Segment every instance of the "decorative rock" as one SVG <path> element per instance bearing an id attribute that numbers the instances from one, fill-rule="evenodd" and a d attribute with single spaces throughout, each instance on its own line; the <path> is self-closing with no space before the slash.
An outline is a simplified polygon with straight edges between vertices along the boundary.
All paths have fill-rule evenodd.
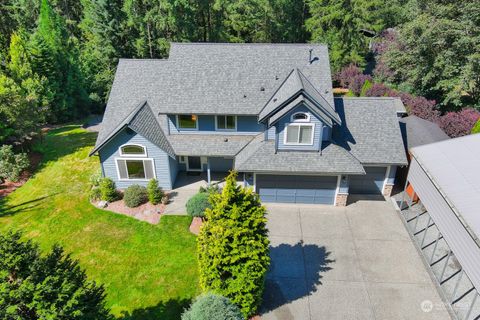
<path id="1" fill-rule="evenodd" d="M 109 204 L 108 201 L 102 201 L 104 200 L 100 201 L 97 203 L 97 207 L 100 208 L 106 208 L 108 205 Z"/>
<path id="2" fill-rule="evenodd" d="M 198 235 L 200 231 L 200 229 L 203 223 L 203 221 L 201 217 L 194 217 L 191 224 L 189 228 L 190 232 L 196 235 Z"/>

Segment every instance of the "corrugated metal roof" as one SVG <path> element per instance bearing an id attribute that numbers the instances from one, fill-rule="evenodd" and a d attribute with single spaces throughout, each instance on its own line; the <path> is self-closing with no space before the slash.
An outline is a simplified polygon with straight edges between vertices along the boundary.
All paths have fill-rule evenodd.
<path id="1" fill-rule="evenodd" d="M 480 134 L 476 134 L 459 138 L 434 143 L 414 148 L 411 150 L 412 154 L 429 176 L 455 212 L 467 224 L 466 227 L 473 232 L 475 237 L 480 237 Z"/>

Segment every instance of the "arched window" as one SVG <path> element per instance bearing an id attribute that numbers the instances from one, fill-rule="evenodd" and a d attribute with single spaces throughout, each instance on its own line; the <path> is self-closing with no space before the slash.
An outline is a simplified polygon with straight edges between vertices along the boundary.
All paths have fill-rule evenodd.
<path id="1" fill-rule="evenodd" d="M 120 147 L 120 155 L 123 156 L 133 156 L 142 157 L 147 156 L 145 147 L 141 145 L 127 144 L 129 145 L 124 145 Z"/>
<path id="2" fill-rule="evenodd" d="M 296 112 L 298 113 L 294 113 L 291 117 L 291 121 L 294 122 L 308 122 L 310 121 L 310 117 L 309 114 L 302 112 Z"/>

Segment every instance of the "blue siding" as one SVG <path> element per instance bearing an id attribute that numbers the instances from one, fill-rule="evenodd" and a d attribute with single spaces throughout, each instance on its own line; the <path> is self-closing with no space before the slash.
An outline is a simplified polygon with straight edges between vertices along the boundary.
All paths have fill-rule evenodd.
<path id="1" fill-rule="evenodd" d="M 228 132 L 228 134 L 236 135 L 247 134 L 256 134 L 264 131 L 264 125 L 259 123 L 258 124 L 257 116 L 237 116 L 237 130 L 235 131 L 215 131 L 215 115 L 198 115 L 198 130 L 178 130 L 176 122 L 176 115 L 168 115 L 169 130 L 171 134 L 174 134 L 184 133 L 189 134 L 203 134 L 207 133 L 212 134 L 225 134 L 225 132 Z"/>
<path id="2" fill-rule="evenodd" d="M 220 157 L 209 157 L 208 159 L 210 166 L 210 170 L 214 172 L 216 171 L 219 172 L 226 172 L 233 169 L 233 159 L 229 159 Z"/>
<path id="3" fill-rule="evenodd" d="M 305 106 L 299 106 L 288 113 L 281 118 L 276 125 L 278 132 L 278 150 L 320 150 L 320 141 L 322 134 L 322 128 L 324 125 L 322 121 Z M 286 125 L 290 123 L 290 118 L 292 114 L 297 112 L 304 112 L 310 114 L 310 123 L 314 123 L 314 134 L 313 145 L 284 145 L 284 137 Z"/>
<path id="4" fill-rule="evenodd" d="M 178 159 L 174 159 L 170 157 L 169 158 L 170 176 L 171 177 L 172 189 L 174 184 L 179 170 L 179 166 Z"/>
<path id="5" fill-rule="evenodd" d="M 133 132 L 130 134 L 123 130 L 104 146 L 99 152 L 102 169 L 105 176 L 111 178 L 116 184 L 117 188 L 124 189 L 133 184 L 137 184 L 147 186 L 148 180 L 141 181 L 137 180 L 133 181 L 120 181 L 117 172 L 115 160 L 116 157 L 121 158 L 118 150 L 121 145 L 129 143 L 138 144 L 145 146 L 147 150 L 147 157 L 153 159 L 156 176 L 160 186 L 164 189 L 168 190 L 172 189 L 172 177 L 175 177 L 170 173 L 171 166 L 168 154 L 158 147 L 142 136 Z"/>
<path id="6" fill-rule="evenodd" d="M 267 140 L 275 140 L 276 132 L 276 128 L 277 127 L 273 126 L 269 128 L 267 132 Z"/>

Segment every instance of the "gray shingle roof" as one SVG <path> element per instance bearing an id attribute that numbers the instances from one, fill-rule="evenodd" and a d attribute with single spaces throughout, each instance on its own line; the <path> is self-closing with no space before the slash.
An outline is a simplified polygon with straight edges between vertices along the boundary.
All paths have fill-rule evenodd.
<path id="1" fill-rule="evenodd" d="M 120 59 L 110 94 L 97 144 L 101 144 L 104 140 L 141 101 L 148 101 L 154 114 L 165 113 L 257 115 L 279 85 L 292 69 L 299 68 L 318 90 L 324 94 L 326 100 L 333 106 L 332 86 L 327 46 L 318 44 L 251 44 L 171 43 L 169 59 L 164 60 Z M 319 59 L 310 64 L 309 49 L 313 49 L 312 56 Z"/>
<path id="2" fill-rule="evenodd" d="M 305 100 L 310 100 L 314 106 L 320 110 L 324 114 L 326 114 L 337 123 L 341 122 L 339 117 L 332 106 L 318 90 L 313 85 L 301 71 L 297 69 L 293 69 L 286 79 L 282 82 L 261 111 L 259 115 L 259 120 L 263 121 L 268 117 L 274 117 L 276 120 L 275 113 L 279 112 L 286 113 L 297 105 L 290 102 L 294 101 L 299 95 Z"/>
<path id="3" fill-rule="evenodd" d="M 396 99 L 374 98 L 335 98 L 335 107 L 342 120 L 342 126 L 335 126 L 333 132 L 333 137 L 336 142 L 342 145 L 363 164 L 387 164 L 406 165 L 407 161 L 400 130 L 398 119 L 396 113 Z"/>
<path id="4" fill-rule="evenodd" d="M 441 129 L 438 125 L 434 123 L 420 118 L 416 116 L 412 115 L 399 120 L 404 141 L 406 149 L 409 149 L 414 147 L 428 144 L 449 139 L 450 139 L 448 135 L 444 132 Z"/>
<path id="5" fill-rule="evenodd" d="M 310 152 L 280 151 L 275 154 L 275 144 L 273 140 L 264 141 L 263 136 L 259 135 L 236 156 L 235 161 L 235 169 L 239 171 L 266 172 L 305 173 L 332 174 L 365 174 L 363 167 L 358 160 L 342 147 L 334 144 L 325 145 L 322 152 Z"/>
<path id="6" fill-rule="evenodd" d="M 141 135 L 159 147 L 166 152 L 172 157 L 176 157 L 173 149 L 160 126 L 147 102 L 142 102 L 125 118 L 120 123 L 103 141 L 103 143 L 99 144 L 97 143 L 96 147 L 91 151 L 90 156 L 99 150 L 99 149 L 122 129 L 128 127 L 137 133 Z"/>
<path id="7" fill-rule="evenodd" d="M 255 136 L 247 135 L 226 135 L 180 134 L 175 134 L 168 137 L 177 155 L 204 156 L 218 156 L 233 157 L 252 140 Z"/>

